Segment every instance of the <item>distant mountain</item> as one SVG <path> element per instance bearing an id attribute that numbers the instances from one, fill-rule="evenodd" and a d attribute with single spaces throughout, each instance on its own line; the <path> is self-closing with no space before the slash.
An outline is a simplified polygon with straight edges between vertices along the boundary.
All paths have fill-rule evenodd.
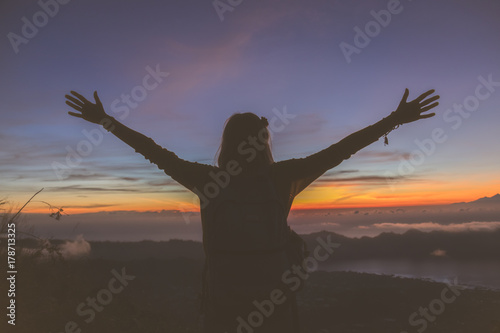
<path id="1" fill-rule="evenodd" d="M 332 257 L 328 259 L 327 263 L 343 260 L 386 259 L 407 259 L 420 260 L 441 257 L 458 260 L 475 260 L 500 259 L 500 229 L 493 231 L 475 231 L 453 232 L 437 231 L 425 232 L 412 229 L 403 234 L 383 233 L 374 237 L 349 238 L 334 233 L 326 232 L 311 234 L 302 236 L 308 245 L 309 250 L 315 249 L 319 243 L 317 239 L 319 237 L 325 240 L 329 237 L 331 242 L 340 244 Z"/>
<path id="2" fill-rule="evenodd" d="M 343 260 L 390 259 L 405 259 L 420 260 L 445 258 L 457 260 L 500 260 L 500 229 L 493 231 L 482 231 L 450 232 L 440 231 L 424 232 L 416 230 L 409 230 L 403 234 L 383 233 L 374 237 L 349 238 L 332 232 L 324 231 L 301 236 L 307 244 L 309 251 L 313 256 L 317 247 L 330 243 L 336 243 L 340 246 L 335 247 L 334 254 L 323 263 L 328 264 Z M 186 259 L 198 261 L 204 259 L 204 253 L 202 243 L 193 241 L 179 240 L 171 240 L 167 241 L 115 242 L 90 241 L 91 249 L 89 259 L 133 260 L 159 259 L 164 260 L 173 260 Z M 31 239 L 19 239 L 19 246 L 25 248 L 35 248 L 39 247 L 38 241 Z M 61 245 L 65 241 L 59 240 L 50 240 L 55 245 Z"/>
<path id="3" fill-rule="evenodd" d="M 500 194 L 497 193 L 497 194 L 491 197 L 484 197 L 473 201 L 467 202 L 461 202 L 452 204 L 452 205 L 463 204 L 475 204 L 480 203 L 478 204 L 490 203 L 488 204 L 495 203 L 500 203 Z"/>
<path id="4" fill-rule="evenodd" d="M 497 194 L 491 197 L 484 197 L 468 203 L 500 203 L 500 194 Z"/>

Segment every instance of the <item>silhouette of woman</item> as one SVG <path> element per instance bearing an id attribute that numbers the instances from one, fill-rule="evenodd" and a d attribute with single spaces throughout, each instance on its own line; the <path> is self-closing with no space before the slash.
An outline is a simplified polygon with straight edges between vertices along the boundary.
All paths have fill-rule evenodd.
<path id="1" fill-rule="evenodd" d="M 310 184 L 328 170 L 336 166 L 356 152 L 381 138 L 400 125 L 434 116 L 434 113 L 422 114 L 437 106 L 438 95 L 430 97 L 434 90 L 427 91 L 414 100 L 407 103 L 409 92 L 407 88 L 402 99 L 395 111 L 378 122 L 350 135 L 321 151 L 304 158 L 275 162 L 272 157 L 267 119 L 251 113 L 236 113 L 226 120 L 216 166 L 183 160 L 170 151 L 157 145 L 153 140 L 127 127 L 106 113 L 96 91 L 94 95 L 95 104 L 76 92 L 71 91 L 72 95 L 66 95 L 66 103 L 76 111 L 68 114 L 100 125 L 126 143 L 182 185 L 196 194 L 200 200 L 204 247 L 207 259 L 204 275 L 204 297 L 203 307 L 205 332 L 274 332 L 298 332 L 298 319 L 294 290 L 299 289 L 284 283 L 284 273 L 295 261 L 290 255 L 290 231 L 287 226 L 286 220 L 294 198 Z"/>

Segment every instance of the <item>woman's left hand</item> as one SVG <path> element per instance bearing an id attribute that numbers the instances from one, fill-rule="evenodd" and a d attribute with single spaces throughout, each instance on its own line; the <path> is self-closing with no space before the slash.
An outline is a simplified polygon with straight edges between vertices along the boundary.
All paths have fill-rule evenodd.
<path id="1" fill-rule="evenodd" d="M 406 89 L 402 99 L 396 111 L 393 112 L 393 115 L 399 124 L 409 123 L 418 120 L 428 118 L 435 116 L 435 113 L 422 114 L 439 105 L 439 102 L 435 102 L 441 97 L 438 95 L 433 96 L 428 99 L 427 97 L 435 92 L 434 88 L 422 94 L 414 100 L 407 102 L 407 99 L 409 95 L 409 91 L 410 90 Z"/>

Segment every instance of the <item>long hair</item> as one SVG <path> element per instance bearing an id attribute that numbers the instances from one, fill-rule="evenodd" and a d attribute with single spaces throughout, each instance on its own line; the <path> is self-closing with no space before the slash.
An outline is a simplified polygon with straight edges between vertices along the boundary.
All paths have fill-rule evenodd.
<path id="1" fill-rule="evenodd" d="M 224 127 L 221 143 L 218 152 L 217 163 L 220 168 L 225 168 L 229 162 L 234 161 L 244 170 L 256 170 L 261 167 L 271 165 L 274 161 L 271 150 L 270 135 L 268 128 L 268 120 L 264 117 L 259 117 L 253 113 L 249 112 L 243 113 L 235 113 L 226 120 Z"/>

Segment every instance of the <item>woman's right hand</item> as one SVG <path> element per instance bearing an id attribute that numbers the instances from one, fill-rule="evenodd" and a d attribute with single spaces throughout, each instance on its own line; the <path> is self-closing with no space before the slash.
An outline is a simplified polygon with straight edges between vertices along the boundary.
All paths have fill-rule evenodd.
<path id="1" fill-rule="evenodd" d="M 85 97 L 74 91 L 70 91 L 75 97 L 69 95 L 65 95 L 66 99 L 66 104 L 79 112 L 68 112 L 69 115 L 76 117 L 81 118 L 90 122 L 98 124 L 102 124 L 103 119 L 109 118 L 105 111 L 99 98 L 97 92 L 94 93 L 95 104 L 89 101 Z"/>

